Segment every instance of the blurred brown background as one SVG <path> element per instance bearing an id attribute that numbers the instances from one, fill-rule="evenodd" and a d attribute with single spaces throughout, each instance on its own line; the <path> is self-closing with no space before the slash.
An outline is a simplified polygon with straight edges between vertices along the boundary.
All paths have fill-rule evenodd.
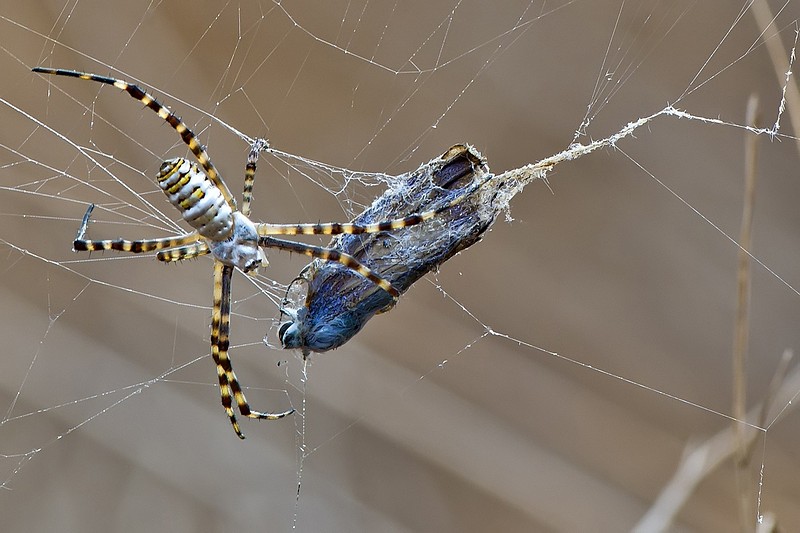
<path id="1" fill-rule="evenodd" d="M 558 167 L 547 185 L 535 182 L 512 201 L 512 224 L 500 219 L 483 241 L 416 285 L 391 313 L 376 318 L 345 348 L 314 357 L 304 384 L 299 357 L 261 344 L 265 331 L 274 337 L 280 291 L 307 261 L 274 251 L 260 290 L 237 275 L 232 340 L 236 369 L 255 408 L 279 410 L 292 404 L 306 414 L 278 422 L 242 422 L 247 441 L 236 440 L 221 408 L 208 346 L 212 270 L 208 258 L 175 266 L 112 254 L 74 255 L 69 246 L 88 202 L 99 204 L 91 236 L 158 237 L 170 232 L 165 218 L 127 221 L 135 191 L 174 221 L 178 216 L 151 180 L 162 158 L 185 153 L 174 132 L 119 91 L 72 79 L 43 78 L 28 71 L 38 64 L 116 75 L 149 87 L 198 131 L 232 190 L 239 192 L 248 145 L 211 115 L 251 137 L 268 137 L 279 150 L 349 169 L 398 174 L 412 169 L 458 142 L 473 143 L 497 173 L 540 159 L 568 147 L 590 103 L 593 119 L 582 142 L 604 137 L 670 103 L 696 114 L 742 124 L 748 95 L 760 95 L 764 123 L 774 123 L 781 89 L 753 18 L 735 2 L 628 2 L 620 14 L 620 2 L 290 2 L 118 2 L 0 2 L 0 98 L 0 215 L 3 357 L 0 392 L 8 411 L 0 428 L 3 531 L 232 531 L 500 531 L 625 531 L 637 524 L 674 472 L 688 443 L 700 441 L 730 426 L 737 247 L 709 223 L 736 239 L 741 216 L 745 135 L 740 129 L 662 117 L 619 145 L 623 153 L 609 149 Z M 748 405 L 763 398 L 784 348 L 800 349 L 798 248 L 800 183 L 794 141 L 761 139 L 753 253 L 787 282 L 753 266 Z M 264 156 L 257 179 L 254 219 L 278 222 L 341 220 L 353 214 L 347 200 L 366 203 L 383 189 L 353 182 L 337 197 L 312 181 L 334 188 L 343 180 Z M 800 530 L 800 417 L 791 412 L 756 441 L 752 462 L 764 481 L 751 483 L 747 494 L 789 531 Z M 728 462 L 702 482 L 674 523 L 672 531 L 733 531 L 738 517 L 733 471 Z M 792 45 L 800 4 L 791 1 L 776 20 L 785 48 Z M 793 135 L 785 115 L 782 132 Z"/>

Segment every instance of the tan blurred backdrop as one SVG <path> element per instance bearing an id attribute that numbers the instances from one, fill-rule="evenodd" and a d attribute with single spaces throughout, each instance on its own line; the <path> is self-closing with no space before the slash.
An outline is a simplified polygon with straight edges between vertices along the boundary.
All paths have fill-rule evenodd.
<path id="1" fill-rule="evenodd" d="M 38 64 L 117 75 L 151 88 L 199 131 L 232 190 L 239 192 L 248 145 L 208 116 L 212 114 L 250 137 L 267 137 L 282 151 L 350 169 L 397 174 L 412 169 L 460 141 L 475 144 L 498 173 L 566 149 L 590 104 L 593 120 L 583 141 L 600 138 L 671 103 L 696 114 L 742 124 L 748 95 L 760 95 L 764 123 L 775 121 L 781 88 L 752 16 L 727 1 L 681 2 L 594 2 L 283 2 L 76 2 L 0 2 L 1 52 L 0 215 L 3 352 L 0 391 L 9 411 L 0 430 L 3 482 L 0 509 L 4 531 L 324 531 L 626 531 L 636 524 L 671 477 L 687 444 L 707 438 L 731 424 L 731 357 L 736 291 L 736 239 L 741 216 L 745 135 L 740 129 L 662 117 L 618 146 L 557 168 L 547 185 L 535 182 L 512 201 L 513 223 L 501 219 L 483 241 L 416 285 L 391 313 L 375 318 L 353 341 L 337 351 L 314 357 L 304 384 L 298 355 L 264 347 L 260 339 L 273 330 L 278 307 L 239 276 L 234 281 L 233 357 L 252 404 L 261 409 L 303 408 L 305 416 L 277 422 L 243 422 L 247 441 L 236 440 L 220 406 L 213 365 L 207 353 L 211 295 L 210 260 L 167 267 L 150 258 L 73 255 L 69 242 L 89 201 L 113 208 L 127 199 L 120 183 L 130 186 L 174 220 L 176 214 L 151 180 L 162 158 L 185 153 L 173 131 L 118 91 L 71 79 L 45 79 L 28 71 Z M 784 348 L 800 348 L 800 274 L 797 151 L 793 141 L 761 139 L 753 254 L 786 282 L 756 265 L 753 270 L 748 406 L 763 398 Z M 348 197 L 365 203 L 381 189 L 354 184 L 338 198 L 266 155 L 257 178 L 253 218 L 278 222 L 342 220 Z M 790 413 L 756 441 L 752 468 L 764 476 L 748 485 L 748 495 L 790 531 L 800 529 L 800 417 Z M 733 470 L 727 463 L 702 482 L 679 516 L 673 531 L 733 531 L 738 517 Z M 149 221 L 125 227 L 108 211 L 91 230 L 95 236 L 164 236 Z M 273 251 L 268 277 L 286 285 L 307 261 Z M 790 1 L 776 21 L 785 48 L 791 47 L 800 4 Z M 88 155 L 120 179 L 114 182 Z M 36 126 L 39 120 L 65 137 Z"/>

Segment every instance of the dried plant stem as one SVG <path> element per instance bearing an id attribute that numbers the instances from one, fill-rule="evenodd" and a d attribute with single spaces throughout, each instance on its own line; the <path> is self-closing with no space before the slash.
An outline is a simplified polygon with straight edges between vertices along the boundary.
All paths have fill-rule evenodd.
<path id="1" fill-rule="evenodd" d="M 700 443 L 689 444 L 672 478 L 664 487 L 652 506 L 631 531 L 638 533 L 647 533 L 667 530 L 680 510 L 702 480 L 728 459 L 734 457 L 738 450 L 736 431 L 733 427 L 729 426 Z M 758 436 L 763 434 L 780 417 L 785 416 L 798 405 L 797 392 L 800 388 L 800 367 L 795 366 L 790 372 L 789 368 L 793 353 L 787 349 L 775 373 L 770 388 L 761 405 L 754 406 L 746 416 L 740 420 L 739 425 L 743 430 L 743 440 L 751 448 Z M 753 530 L 754 517 L 750 516 L 749 532 Z M 782 411 L 774 413 L 775 406 L 782 406 Z"/>
<path id="2" fill-rule="evenodd" d="M 754 505 L 751 491 L 753 475 L 749 467 L 749 447 L 744 435 L 744 428 L 740 421 L 746 416 L 746 404 L 747 355 L 749 332 L 749 321 L 748 317 L 751 273 L 749 251 L 751 247 L 752 235 L 752 227 L 757 171 L 758 137 L 749 133 L 745 139 L 745 186 L 740 234 L 737 273 L 737 308 L 734 329 L 733 358 L 733 404 L 732 411 L 735 418 L 734 427 L 736 438 L 735 471 L 740 519 L 740 527 L 743 532 L 750 532 L 754 517 Z M 746 117 L 748 127 L 757 127 L 758 98 L 753 94 L 748 101 Z"/>

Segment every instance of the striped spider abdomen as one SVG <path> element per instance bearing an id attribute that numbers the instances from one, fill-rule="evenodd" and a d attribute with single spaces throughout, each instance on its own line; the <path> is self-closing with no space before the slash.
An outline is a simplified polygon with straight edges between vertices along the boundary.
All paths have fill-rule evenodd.
<path id="1" fill-rule="evenodd" d="M 184 220 L 197 230 L 200 235 L 213 241 L 223 240 L 230 236 L 234 223 L 233 212 L 219 189 L 196 164 L 182 158 L 173 158 L 163 162 L 156 177 L 158 184 L 170 201 L 181 213 Z"/>

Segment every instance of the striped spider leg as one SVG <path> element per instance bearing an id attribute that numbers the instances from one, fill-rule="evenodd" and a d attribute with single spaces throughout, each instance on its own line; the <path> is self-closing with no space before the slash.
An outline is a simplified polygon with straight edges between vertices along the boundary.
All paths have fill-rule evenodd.
<path id="1" fill-rule="evenodd" d="M 87 209 L 73 244 L 74 251 L 113 250 L 132 253 L 157 252 L 157 259 L 166 262 L 173 262 L 209 254 L 214 258 L 213 304 L 211 330 L 211 353 L 216 365 L 222 404 L 237 436 L 243 438 L 232 404 L 234 399 L 241 415 L 249 418 L 275 420 L 292 414 L 294 409 L 276 413 L 254 411 L 250 408 L 233 368 L 229 355 L 231 281 L 234 267 L 253 276 L 259 267 L 267 263 L 263 248 L 275 248 L 339 263 L 367 278 L 395 299 L 401 293 L 387 281 L 347 253 L 316 246 L 279 239 L 271 235 L 326 235 L 376 233 L 418 224 L 435 216 L 444 209 L 411 215 L 395 220 L 369 224 L 254 224 L 250 219 L 252 191 L 259 152 L 269 147 L 265 140 L 257 140 L 252 147 L 246 166 L 241 210 L 206 151 L 189 127 L 169 109 L 136 85 L 114 78 L 70 70 L 35 67 L 34 72 L 72 77 L 112 85 L 126 92 L 149 108 L 176 130 L 196 159 L 197 164 L 180 157 L 164 161 L 156 177 L 157 183 L 194 231 L 184 235 L 142 240 L 109 239 L 95 240 L 85 238 L 93 206 Z"/>

